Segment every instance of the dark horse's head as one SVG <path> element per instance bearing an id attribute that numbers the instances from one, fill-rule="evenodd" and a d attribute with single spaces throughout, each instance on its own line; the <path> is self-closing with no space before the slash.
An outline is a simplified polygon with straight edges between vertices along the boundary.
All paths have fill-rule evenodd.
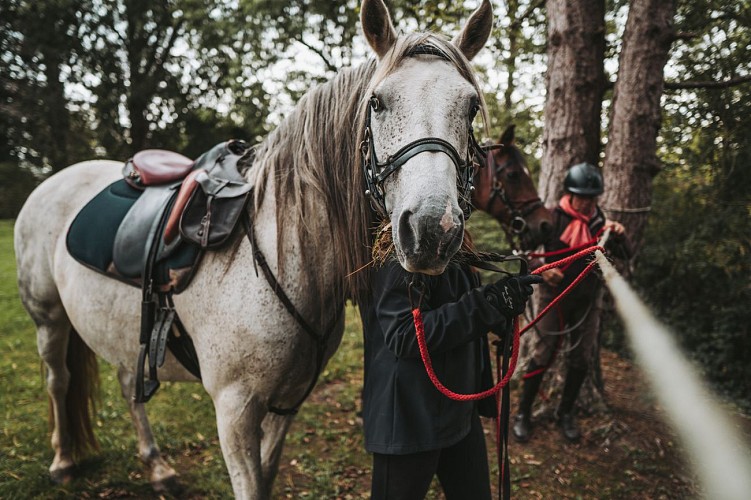
<path id="1" fill-rule="evenodd" d="M 488 153 L 486 168 L 478 169 L 474 181 L 475 189 L 472 196 L 472 204 L 477 208 L 489 214 L 500 223 L 510 240 L 519 239 L 523 249 L 533 248 L 545 241 L 552 229 L 552 221 L 551 214 L 542 203 L 527 169 L 525 160 L 518 148 L 514 144 L 514 125 L 510 125 L 500 137 L 500 147 L 492 148 Z"/>

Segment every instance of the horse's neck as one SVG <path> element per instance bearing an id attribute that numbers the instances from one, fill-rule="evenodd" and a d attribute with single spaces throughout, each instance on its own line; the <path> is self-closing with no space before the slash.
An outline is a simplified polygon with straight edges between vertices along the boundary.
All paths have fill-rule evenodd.
<path id="1" fill-rule="evenodd" d="M 343 303 L 341 289 L 343 277 L 337 275 L 334 257 L 338 244 L 329 237 L 331 233 L 325 208 L 321 202 L 307 201 L 305 206 L 306 220 L 302 221 L 296 214 L 289 214 L 288 223 L 284 224 L 280 234 L 277 218 L 277 209 L 273 181 L 273 177 L 267 177 L 267 194 L 254 216 L 253 223 L 257 244 L 282 288 L 302 314 L 313 323 L 323 325 Z M 247 270 L 253 269 L 253 262 L 240 264 Z M 305 224 L 304 230 L 300 231 L 300 224 Z"/>
<path id="2" fill-rule="evenodd" d="M 300 280 L 309 295 L 316 295 L 328 303 L 334 297 L 343 302 L 345 274 L 360 266 L 367 232 L 367 204 L 355 197 L 364 191 L 352 171 L 358 153 L 356 131 L 362 111 L 363 94 L 376 64 L 372 61 L 362 66 L 342 71 L 331 81 L 313 90 L 302 99 L 295 109 L 259 148 L 254 178 L 258 206 L 256 223 L 263 238 L 260 246 L 282 276 L 294 276 Z"/>

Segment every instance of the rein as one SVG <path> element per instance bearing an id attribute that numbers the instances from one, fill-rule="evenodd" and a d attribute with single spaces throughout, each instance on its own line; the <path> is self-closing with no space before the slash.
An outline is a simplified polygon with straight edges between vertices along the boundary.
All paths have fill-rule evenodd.
<path id="1" fill-rule="evenodd" d="M 583 270 L 577 278 L 546 307 L 539 313 L 537 317 L 522 329 L 519 328 L 518 318 L 514 318 L 513 331 L 512 354 L 509 369 L 509 373 L 492 388 L 479 393 L 469 394 L 461 394 L 453 392 L 442 384 L 435 374 L 425 340 L 424 326 L 419 305 L 412 310 L 420 354 L 429 377 L 438 390 L 451 399 L 462 401 L 473 401 L 485 398 L 498 393 L 508 382 L 515 369 L 518 355 L 520 337 L 529 330 L 579 284 L 592 270 L 597 264 L 593 261 Z M 529 273 L 538 275 L 547 270 L 561 266 L 582 258 L 598 250 L 603 251 L 603 247 L 595 245 L 580 251 L 569 257 L 540 267 Z M 418 292 L 421 298 L 423 292 Z"/>

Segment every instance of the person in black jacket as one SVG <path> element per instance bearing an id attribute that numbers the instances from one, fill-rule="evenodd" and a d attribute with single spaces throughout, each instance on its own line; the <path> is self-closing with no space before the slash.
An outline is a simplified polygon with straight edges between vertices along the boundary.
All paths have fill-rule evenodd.
<path id="1" fill-rule="evenodd" d="M 531 284 L 542 282 L 540 277 L 528 275 L 503 279 L 494 284 L 480 286 L 478 275 L 465 264 L 451 263 L 442 275 L 434 276 L 407 273 L 392 255 L 372 270 L 370 293 L 359 303 L 363 326 L 365 363 L 362 407 L 366 450 L 373 454 L 372 499 L 420 499 L 425 497 L 433 477 L 438 476 L 447 499 L 490 499 L 489 474 L 484 436 L 478 413 L 478 403 L 454 401 L 441 394 L 431 383 L 420 357 L 412 312 L 418 288 L 423 291 L 420 303 L 427 344 L 437 376 L 445 386 L 458 393 L 476 393 L 493 386 L 487 337 L 489 331 L 505 334 L 513 317 L 521 313 L 533 291 Z M 414 279 L 422 284 L 409 289 Z"/>
<path id="2" fill-rule="evenodd" d="M 603 292 L 599 277 L 591 272 L 582 282 L 539 322 L 535 334 L 534 352 L 523 378 L 522 394 L 512 430 L 515 439 L 520 442 L 527 442 L 531 435 L 531 417 L 532 407 L 546 370 L 552 362 L 565 332 L 569 331 L 572 347 L 567 354 L 567 371 L 560 403 L 555 414 L 564 439 L 575 443 L 581 436 L 574 415 L 574 406 L 583 382 L 594 360 L 596 340 L 599 333 L 601 304 Z M 607 220 L 597 204 L 597 198 L 603 191 L 603 179 L 599 168 L 585 162 L 570 167 L 564 181 L 565 193 L 553 213 L 553 230 L 545 248 L 546 252 L 563 252 L 547 258 L 547 262 L 553 262 L 571 255 L 593 240 L 603 230 L 608 229 L 612 232 L 608 245 L 616 257 L 630 257 L 630 247 L 622 224 Z M 590 260 L 581 259 L 559 269 L 555 267 L 543 273 L 544 282 L 540 289 L 540 312 L 579 276 Z"/>

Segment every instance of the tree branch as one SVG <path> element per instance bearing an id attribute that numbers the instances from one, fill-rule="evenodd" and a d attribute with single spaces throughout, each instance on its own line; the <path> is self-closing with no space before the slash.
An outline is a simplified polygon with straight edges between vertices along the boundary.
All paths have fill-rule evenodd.
<path id="1" fill-rule="evenodd" d="M 161 48 L 162 49 L 159 53 L 155 55 L 152 63 L 146 74 L 150 76 L 156 75 L 159 71 L 164 70 L 164 65 L 169 58 L 170 52 L 173 47 L 185 24 L 185 19 L 181 19 L 176 22 L 167 41 Z"/>
<path id="2" fill-rule="evenodd" d="M 751 75 L 745 75 L 747 76 L 737 77 L 722 81 L 696 81 L 674 82 L 664 82 L 664 89 L 666 90 L 699 89 L 699 88 L 718 89 L 727 88 L 749 82 L 751 82 Z"/>
<path id="3" fill-rule="evenodd" d="M 295 40 L 299 43 L 303 45 L 310 50 L 318 55 L 322 59 L 328 70 L 333 72 L 337 72 L 339 68 L 334 64 L 330 60 L 326 55 L 323 50 L 317 48 L 305 42 L 302 38 Z"/>
<path id="4" fill-rule="evenodd" d="M 675 40 L 690 40 L 701 36 L 701 32 L 691 31 L 678 31 L 674 33 L 673 38 Z"/>

